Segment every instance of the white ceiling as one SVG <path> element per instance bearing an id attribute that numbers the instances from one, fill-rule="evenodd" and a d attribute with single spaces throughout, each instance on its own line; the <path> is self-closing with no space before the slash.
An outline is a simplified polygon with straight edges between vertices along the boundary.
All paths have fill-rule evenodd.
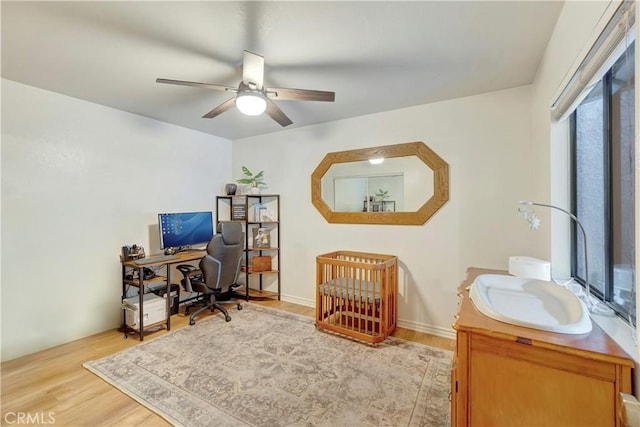
<path id="1" fill-rule="evenodd" d="M 13 2 L 2 0 L 2 77 L 15 81 L 226 138 L 234 139 L 277 131 L 282 128 L 267 116 L 247 117 L 232 109 L 211 120 L 200 117 L 233 95 L 225 92 L 154 83 L 157 77 L 237 86 L 241 79 L 242 54 L 245 49 L 265 56 L 265 86 L 335 91 L 336 102 L 278 101 L 279 107 L 295 122 L 290 128 L 336 120 L 508 88 L 531 83 L 564 2 L 558 1 L 410 1 L 343 2 L 339 1 L 263 2 L 147 2 L 56 2 Z"/>

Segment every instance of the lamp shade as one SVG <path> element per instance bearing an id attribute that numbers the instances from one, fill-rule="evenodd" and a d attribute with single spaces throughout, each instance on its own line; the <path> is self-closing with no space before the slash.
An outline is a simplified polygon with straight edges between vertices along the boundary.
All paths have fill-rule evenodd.
<path id="1" fill-rule="evenodd" d="M 251 116 L 257 116 L 263 113 L 266 109 L 266 101 L 263 96 L 257 93 L 253 92 L 249 92 L 247 93 L 238 93 L 236 100 L 236 106 L 243 114 Z"/>

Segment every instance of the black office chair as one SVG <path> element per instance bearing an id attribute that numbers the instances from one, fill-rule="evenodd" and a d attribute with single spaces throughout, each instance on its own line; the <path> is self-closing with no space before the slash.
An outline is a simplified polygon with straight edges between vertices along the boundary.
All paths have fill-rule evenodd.
<path id="1" fill-rule="evenodd" d="M 236 301 L 228 300 L 235 288 L 241 286 L 236 283 L 244 248 L 244 234 L 240 223 L 228 222 L 223 222 L 218 224 L 216 233 L 206 247 L 207 255 L 199 262 L 199 268 L 189 265 L 180 265 L 176 268 L 183 273 L 181 283 L 186 292 L 200 292 L 204 306 L 200 308 L 190 316 L 190 325 L 194 325 L 196 317 L 206 309 L 213 311 L 217 308 L 225 315 L 225 322 L 232 320 L 227 311 L 221 304 L 226 303 L 235 303 L 238 310 L 242 310 L 242 305 Z"/>

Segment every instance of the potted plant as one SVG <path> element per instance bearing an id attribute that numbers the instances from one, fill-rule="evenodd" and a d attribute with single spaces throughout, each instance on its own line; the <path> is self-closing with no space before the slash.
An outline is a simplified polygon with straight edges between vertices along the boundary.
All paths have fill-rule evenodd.
<path id="1" fill-rule="evenodd" d="M 379 198 L 380 201 L 384 201 L 385 199 L 389 197 L 388 192 L 390 191 L 386 190 L 379 189 L 376 193 L 375 195 Z"/>
<path id="2" fill-rule="evenodd" d="M 260 193 L 260 188 L 266 186 L 266 184 L 264 181 L 264 171 L 261 171 L 255 174 L 253 174 L 246 166 L 242 166 L 243 177 L 237 180 L 238 184 L 250 185 L 252 193 Z"/>

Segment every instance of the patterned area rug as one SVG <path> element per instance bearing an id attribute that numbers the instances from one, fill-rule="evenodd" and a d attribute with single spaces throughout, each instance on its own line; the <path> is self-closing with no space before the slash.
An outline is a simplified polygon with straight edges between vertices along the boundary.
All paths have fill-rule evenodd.
<path id="1" fill-rule="evenodd" d="M 175 425 L 188 426 L 448 426 L 451 352 L 397 339 L 389 338 L 375 347 L 317 330 L 310 318 L 249 304 L 241 311 L 233 310 L 233 321 L 226 323 L 221 316 L 211 316 L 197 322 L 195 326 L 186 327 L 99 360 L 85 363 L 85 367 Z"/>

